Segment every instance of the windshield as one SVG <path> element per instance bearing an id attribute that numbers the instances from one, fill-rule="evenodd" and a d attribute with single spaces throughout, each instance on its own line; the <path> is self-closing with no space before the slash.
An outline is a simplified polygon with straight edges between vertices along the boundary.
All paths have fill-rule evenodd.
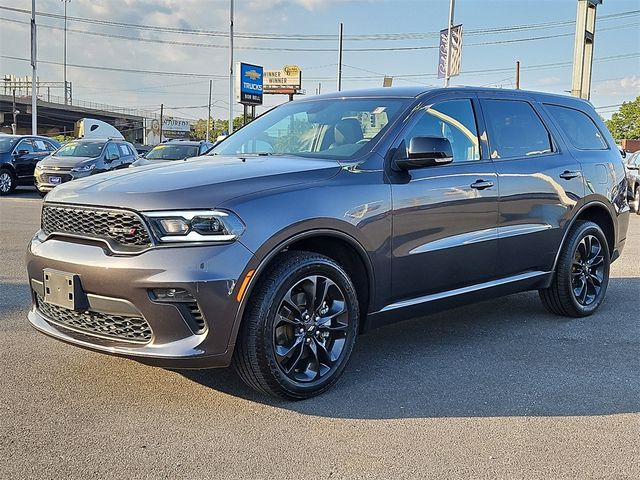
<path id="1" fill-rule="evenodd" d="M 370 147 L 383 133 L 387 127 L 408 103 L 409 99 L 371 98 L 357 98 L 337 99 L 329 99 L 286 103 L 261 116 L 213 148 L 207 155 L 270 154 L 274 155 L 287 154 L 309 157 L 330 157 L 338 159 L 345 159 L 356 157 L 360 151 Z"/>
<path id="2" fill-rule="evenodd" d="M 4 152 L 8 151 L 14 146 L 18 139 L 10 137 L 8 138 L 2 138 L 0 135 L 0 152 Z"/>
<path id="3" fill-rule="evenodd" d="M 163 144 L 155 147 L 148 153 L 145 156 L 146 159 L 172 160 L 178 160 L 186 158 L 193 157 L 198 155 L 198 145 L 181 145 Z"/>
<path id="4" fill-rule="evenodd" d="M 62 146 L 55 154 L 57 156 L 67 156 L 88 157 L 92 158 L 99 157 L 105 145 L 105 142 L 83 142 L 71 141 Z"/>

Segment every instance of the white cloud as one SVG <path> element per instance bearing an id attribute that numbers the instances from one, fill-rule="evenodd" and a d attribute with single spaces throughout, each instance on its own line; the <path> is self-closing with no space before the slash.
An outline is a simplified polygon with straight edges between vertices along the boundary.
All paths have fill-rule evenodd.
<path id="1" fill-rule="evenodd" d="M 592 89 L 592 92 L 596 93 L 601 96 L 635 96 L 640 95 L 640 75 L 632 75 L 621 78 L 608 80 L 596 83 Z"/>

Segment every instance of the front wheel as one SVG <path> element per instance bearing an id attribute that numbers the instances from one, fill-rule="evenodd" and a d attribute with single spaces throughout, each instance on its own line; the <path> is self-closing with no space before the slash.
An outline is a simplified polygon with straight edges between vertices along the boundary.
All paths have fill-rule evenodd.
<path id="1" fill-rule="evenodd" d="M 603 301 L 609 281 L 610 259 L 609 247 L 604 234 L 599 226 L 593 222 L 587 221 L 577 221 L 572 227 L 565 241 L 559 256 L 553 281 L 551 287 L 539 291 L 540 297 L 544 305 L 550 312 L 560 315 L 576 317 L 582 317 L 590 315 L 596 311 Z"/>
<path id="2" fill-rule="evenodd" d="M 274 396 L 296 400 L 312 397 L 330 388 L 340 377 L 350 357 L 358 330 L 359 308 L 357 296 L 352 281 L 339 264 L 325 256 L 309 252 L 298 252 L 293 251 L 280 254 L 269 269 L 265 272 L 251 294 L 234 354 L 234 367 L 242 379 L 251 387 Z"/>
<path id="3" fill-rule="evenodd" d="M 14 191 L 17 185 L 16 178 L 10 170 L 6 168 L 0 168 L 0 195 L 6 195 Z"/>

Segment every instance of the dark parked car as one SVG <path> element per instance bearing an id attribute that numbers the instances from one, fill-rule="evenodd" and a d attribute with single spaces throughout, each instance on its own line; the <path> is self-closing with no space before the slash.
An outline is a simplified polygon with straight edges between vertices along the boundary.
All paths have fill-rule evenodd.
<path id="1" fill-rule="evenodd" d="M 214 144 L 209 142 L 203 141 L 173 140 L 155 146 L 155 147 L 131 165 L 133 167 L 154 164 L 158 164 L 167 161 L 181 160 L 202 155 L 206 153 L 213 148 Z"/>
<path id="2" fill-rule="evenodd" d="M 627 179 L 629 191 L 629 195 L 633 200 L 630 202 L 631 210 L 640 216 L 640 151 L 626 155 L 625 166 L 627 173 Z"/>
<path id="3" fill-rule="evenodd" d="M 610 263 L 618 258 L 626 240 L 629 212 L 624 166 L 611 136 L 589 102 L 574 98 L 530 92 L 471 88 L 426 89 L 406 87 L 335 93 L 283 104 L 253 121 L 198 159 L 79 180 L 50 192 L 42 208 L 42 228 L 32 240 L 27 258 L 33 305 L 28 318 L 34 327 L 51 336 L 76 345 L 171 368 L 206 368 L 233 365 L 247 384 L 260 391 L 292 399 L 308 398 L 329 388 L 344 371 L 358 333 L 383 324 L 453 306 L 526 290 L 538 290 L 545 308 L 557 315 L 582 318 L 596 311 L 606 296 Z"/>
<path id="4" fill-rule="evenodd" d="M 137 159 L 137 154 L 133 145 L 123 140 L 115 139 L 97 139 L 87 138 L 67 142 L 49 157 L 37 164 L 35 171 L 35 182 L 38 192 L 43 196 L 61 183 L 99 173 L 117 169 L 126 168 Z"/>
<path id="5" fill-rule="evenodd" d="M 37 163 L 41 160 L 49 155 L 59 147 L 59 143 L 52 139 L 46 137 L 25 135 L 6 135 L 0 134 L 0 195 L 5 195 L 12 192 L 18 185 L 26 185 L 31 186 L 34 182 L 34 170 Z"/>

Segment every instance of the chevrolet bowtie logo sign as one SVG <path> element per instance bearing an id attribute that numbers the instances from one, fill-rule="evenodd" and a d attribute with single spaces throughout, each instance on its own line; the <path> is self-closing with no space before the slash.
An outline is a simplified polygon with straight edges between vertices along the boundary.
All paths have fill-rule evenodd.
<path id="1" fill-rule="evenodd" d="M 236 64 L 238 73 L 236 77 L 236 101 L 245 105 L 261 105 L 263 97 L 263 80 L 264 78 L 262 66 L 239 62 Z"/>
<path id="2" fill-rule="evenodd" d="M 255 70 L 249 70 L 245 72 L 245 76 L 251 79 L 252 80 L 257 80 L 261 78 L 262 76 L 263 75 Z"/>

